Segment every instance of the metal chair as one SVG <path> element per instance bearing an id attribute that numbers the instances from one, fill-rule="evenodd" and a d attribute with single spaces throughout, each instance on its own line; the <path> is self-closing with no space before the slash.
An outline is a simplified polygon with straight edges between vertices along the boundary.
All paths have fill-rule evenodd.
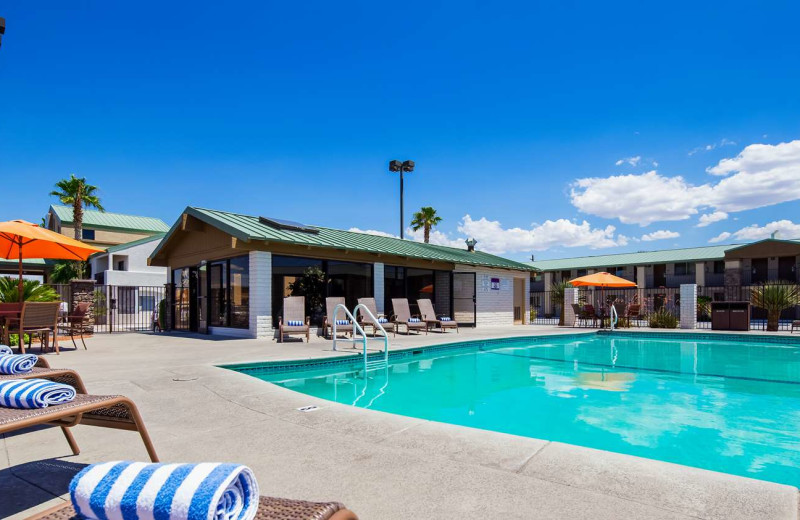
<path id="1" fill-rule="evenodd" d="M 79 333 L 81 341 L 85 350 L 88 350 L 84 340 L 84 325 L 87 319 L 89 304 L 88 302 L 81 302 L 76 305 L 71 314 L 66 316 L 66 322 L 62 322 L 59 327 L 63 332 L 69 334 L 75 348 L 77 349 L 77 345 L 74 338 L 75 332 Z"/>

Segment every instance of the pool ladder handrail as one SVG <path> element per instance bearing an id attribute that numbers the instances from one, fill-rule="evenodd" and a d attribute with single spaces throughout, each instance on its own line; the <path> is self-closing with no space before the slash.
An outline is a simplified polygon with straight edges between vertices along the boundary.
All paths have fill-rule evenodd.
<path id="1" fill-rule="evenodd" d="M 344 304 L 337 304 L 334 309 L 333 316 L 332 332 L 333 338 L 333 350 L 337 352 L 337 317 L 341 308 L 352 324 L 353 328 L 353 348 L 355 348 L 358 341 L 356 333 L 360 333 L 362 338 L 363 346 L 364 371 L 388 367 L 388 335 L 383 327 L 367 307 L 362 304 L 357 305 L 351 313 Z M 371 361 L 368 361 L 368 357 L 367 346 L 368 338 L 364 330 L 353 315 L 360 310 L 361 310 L 372 319 L 381 331 L 383 335 L 384 345 L 384 354 L 383 359 Z"/>
<path id="2" fill-rule="evenodd" d="M 613 331 L 618 321 L 618 314 L 614 305 L 612 303 L 610 306 L 610 327 L 611 331 Z"/>

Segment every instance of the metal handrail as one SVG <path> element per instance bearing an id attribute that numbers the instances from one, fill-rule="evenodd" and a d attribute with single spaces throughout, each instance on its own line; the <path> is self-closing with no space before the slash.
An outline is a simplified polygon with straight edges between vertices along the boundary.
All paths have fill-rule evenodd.
<path id="1" fill-rule="evenodd" d="M 612 303 L 610 306 L 610 327 L 612 331 L 613 331 L 616 324 L 617 324 L 618 320 L 619 317 L 615 307 Z"/>
<path id="2" fill-rule="evenodd" d="M 363 304 L 359 304 L 354 308 L 353 313 L 355 314 L 361 311 L 369 317 L 373 322 L 373 326 L 377 326 L 382 333 L 384 341 L 384 362 L 388 367 L 388 353 L 389 351 L 388 334 L 380 323 L 378 319 L 370 310 L 370 309 Z M 365 370 L 367 363 L 366 340 L 366 335 L 361 328 L 361 332 L 365 338 L 364 346 L 365 344 L 364 356 Z"/>
<path id="3" fill-rule="evenodd" d="M 338 304 L 334 307 L 332 328 L 333 342 L 333 350 L 337 352 L 337 316 L 340 308 L 344 311 L 345 315 L 349 318 L 354 328 L 353 337 L 353 348 L 356 348 L 356 343 L 357 341 L 355 331 L 361 332 L 363 339 L 363 346 L 366 357 L 367 337 L 363 330 L 354 317 L 344 304 Z"/>
<path id="4" fill-rule="evenodd" d="M 367 346 L 367 336 L 364 330 L 353 315 L 360 310 L 370 317 L 383 334 L 384 344 L 384 353 L 383 366 L 388 366 L 388 353 L 389 349 L 388 340 L 388 335 L 383 327 L 367 307 L 362 304 L 357 305 L 353 310 L 353 314 L 348 310 L 344 304 L 337 304 L 334 309 L 333 316 L 332 332 L 333 336 L 333 350 L 337 352 L 337 316 L 340 308 L 350 320 L 353 326 L 353 348 L 356 348 L 357 340 L 356 332 L 361 333 L 363 344 L 363 353 L 364 367 L 365 371 L 369 369 Z"/>

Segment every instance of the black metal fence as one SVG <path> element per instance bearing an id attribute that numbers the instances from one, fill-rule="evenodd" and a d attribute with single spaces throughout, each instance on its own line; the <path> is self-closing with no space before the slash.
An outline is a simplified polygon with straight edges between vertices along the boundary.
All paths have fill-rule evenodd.
<path id="1" fill-rule="evenodd" d="M 153 330 L 159 304 L 165 297 L 165 286 L 131 286 L 95 285 L 92 297 L 92 310 L 94 321 L 94 333 L 101 333 L 141 331 Z M 61 301 L 68 302 L 74 307 L 70 284 L 53 284 L 49 285 L 59 294 Z"/>

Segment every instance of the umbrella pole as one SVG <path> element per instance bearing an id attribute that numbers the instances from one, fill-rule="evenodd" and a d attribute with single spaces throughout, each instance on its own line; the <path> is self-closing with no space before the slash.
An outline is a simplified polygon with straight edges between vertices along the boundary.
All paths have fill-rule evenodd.
<path id="1" fill-rule="evenodd" d="M 18 295 L 19 303 L 23 303 L 23 290 L 24 286 L 23 279 L 23 264 L 22 241 L 21 237 L 19 243 L 19 248 L 18 252 L 19 256 L 18 273 L 19 271 L 18 291 Z"/>

